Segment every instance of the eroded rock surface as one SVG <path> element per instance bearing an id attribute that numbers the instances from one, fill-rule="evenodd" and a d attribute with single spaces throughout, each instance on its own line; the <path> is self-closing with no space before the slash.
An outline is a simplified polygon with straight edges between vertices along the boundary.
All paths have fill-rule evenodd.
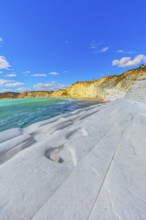
<path id="1" fill-rule="evenodd" d="M 18 219 L 23 220 L 94 220 L 142 220 L 146 219 L 146 113 L 146 73 L 136 79 L 133 85 L 123 99 L 79 110 L 48 120 L 31 125 L 23 129 L 16 129 L 9 131 L 2 132 L 0 150 L 0 161 L 2 161 L 0 168 L 0 219 L 5 220 L 14 220 Z"/>

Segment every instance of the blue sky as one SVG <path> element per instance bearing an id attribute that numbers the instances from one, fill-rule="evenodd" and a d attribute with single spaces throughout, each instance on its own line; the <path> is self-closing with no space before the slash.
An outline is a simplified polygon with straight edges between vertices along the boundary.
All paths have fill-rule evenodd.
<path id="1" fill-rule="evenodd" d="M 29 90 L 49 90 L 62 88 L 78 81 L 97 79 L 112 74 L 119 74 L 131 68 L 135 68 L 142 63 L 146 63 L 146 29 L 145 25 L 146 21 L 146 14 L 145 12 L 146 4 L 145 0 L 124 0 L 120 1 L 116 0 L 55 0 L 4 0 L 0 2 L 0 91 L 16 91 L 21 92 Z"/>

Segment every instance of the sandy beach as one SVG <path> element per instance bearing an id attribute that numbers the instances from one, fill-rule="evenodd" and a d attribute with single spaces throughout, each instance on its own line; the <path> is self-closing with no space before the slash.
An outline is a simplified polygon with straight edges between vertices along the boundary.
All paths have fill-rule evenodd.
<path id="1" fill-rule="evenodd" d="M 44 121 L 33 124 L 25 128 L 16 128 L 0 132 L 0 220 L 87 220 L 142 220 L 146 219 L 146 117 L 146 76 L 140 76 L 134 83 L 126 95 L 122 98 L 114 101 L 92 106 L 66 114 Z"/>

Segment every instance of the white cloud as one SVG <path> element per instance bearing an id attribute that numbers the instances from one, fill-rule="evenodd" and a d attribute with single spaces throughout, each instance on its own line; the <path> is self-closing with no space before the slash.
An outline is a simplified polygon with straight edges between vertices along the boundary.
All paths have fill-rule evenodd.
<path id="1" fill-rule="evenodd" d="M 134 54 L 136 52 L 132 51 L 127 51 L 120 49 L 116 51 L 117 53 L 124 54 Z"/>
<path id="2" fill-rule="evenodd" d="M 10 65 L 6 59 L 5 57 L 1 56 L 0 57 L 0 69 L 7 69 L 11 66 Z"/>
<path id="3" fill-rule="evenodd" d="M 132 61 L 132 58 L 130 57 L 124 57 L 119 60 L 113 60 L 112 65 L 114 66 L 125 67 L 134 66 L 140 64 L 142 62 L 146 62 L 146 56 L 142 54 L 137 55 Z"/>
<path id="4" fill-rule="evenodd" d="M 17 88 L 16 91 L 16 92 L 21 93 L 29 91 L 31 91 L 31 89 L 27 87 L 19 87 L 21 88 Z"/>
<path id="5" fill-rule="evenodd" d="M 8 90 L 6 89 L 2 89 L 1 88 L 0 93 L 8 92 Z"/>
<path id="6" fill-rule="evenodd" d="M 55 72 L 50 72 L 49 75 L 59 75 L 59 73 Z"/>
<path id="7" fill-rule="evenodd" d="M 54 89 L 55 84 L 57 83 L 53 81 L 52 82 L 46 83 L 38 83 L 34 85 L 34 89 L 39 90 L 52 90 L 53 87 Z"/>
<path id="8" fill-rule="evenodd" d="M 25 70 L 27 71 L 21 72 L 26 75 L 27 75 L 31 73 L 31 71 L 29 70 Z"/>
<path id="9" fill-rule="evenodd" d="M 104 53 L 108 51 L 110 47 L 108 46 L 104 46 L 104 44 L 102 43 L 98 43 L 97 41 L 93 40 L 90 44 L 89 48 L 92 49 L 93 53 L 97 54 L 98 53 Z"/>
<path id="10" fill-rule="evenodd" d="M 11 80 L 0 79 L 0 85 L 5 85 L 7 83 L 11 82 Z"/>
<path id="11" fill-rule="evenodd" d="M 69 87 L 71 85 L 62 84 L 58 84 L 58 88 L 56 89 L 61 89 Z"/>
<path id="12" fill-rule="evenodd" d="M 39 77 L 46 77 L 48 75 L 46 74 L 33 74 L 30 76 Z"/>
<path id="13" fill-rule="evenodd" d="M 10 82 L 12 83 L 8 83 L 4 84 L 4 86 L 9 87 L 16 87 L 24 85 L 24 83 L 20 82 Z"/>
<path id="14" fill-rule="evenodd" d="M 97 41 L 93 40 L 92 40 L 90 44 L 90 49 L 96 49 L 98 46 L 102 44 L 103 43 L 97 43 Z"/>
<path id="15" fill-rule="evenodd" d="M 99 52 L 104 53 L 109 50 L 109 49 L 108 45 L 107 47 L 104 47 L 99 50 Z"/>
<path id="16" fill-rule="evenodd" d="M 13 80 L 10 80 L 0 79 L 0 85 L 7 87 L 15 87 L 20 86 L 25 84 L 21 82 L 17 82 Z"/>
<path id="17" fill-rule="evenodd" d="M 8 77 L 16 77 L 16 74 L 14 73 L 10 73 L 12 74 L 7 74 Z"/>
<path id="18" fill-rule="evenodd" d="M 46 83 L 38 83 L 33 86 L 35 90 L 43 90 L 47 91 L 56 90 L 67 87 L 69 86 L 64 84 L 59 84 L 54 81 Z"/>

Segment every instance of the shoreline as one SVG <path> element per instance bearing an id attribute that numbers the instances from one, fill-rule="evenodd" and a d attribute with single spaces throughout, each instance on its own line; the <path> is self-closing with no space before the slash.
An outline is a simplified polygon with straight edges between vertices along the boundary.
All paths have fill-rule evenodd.
<path id="1" fill-rule="evenodd" d="M 72 112 L 79 109 L 83 109 L 89 106 L 100 105 L 98 104 L 102 104 L 105 102 L 100 102 L 96 100 L 90 99 L 81 99 L 61 98 L 57 98 L 51 97 L 47 99 L 45 98 L 28 98 L 24 100 L 22 99 L 15 99 L 11 101 L 11 100 L 1 102 L 2 112 L 4 108 L 5 109 L 5 113 L 2 118 L 1 116 L 0 119 L 0 126 L 1 124 L 0 132 L 17 127 L 18 128 L 23 128 L 33 124 L 39 122 L 51 119 L 57 116 L 64 115 L 65 113 Z M 13 109 L 13 113 L 9 113 L 9 109 L 10 109 L 12 105 Z M 43 113 L 41 115 L 41 112 L 37 109 L 42 109 Z M 8 120 L 8 119 L 12 121 L 11 125 Z M 31 106 L 32 110 L 29 110 L 29 106 Z M 26 118 L 27 117 L 27 113 L 28 111 L 28 119 Z M 13 120 L 13 116 L 14 117 L 16 121 Z M 17 107 L 18 109 L 20 111 L 17 111 Z M 15 104 L 13 107 L 13 103 Z M 31 114 L 30 116 L 29 118 L 29 114 Z"/>
<path id="2" fill-rule="evenodd" d="M 38 122 L 22 129 L 17 128 L 5 131 L 0 133 L 0 140 L 1 144 L 0 153 L 0 174 L 1 178 L 0 185 L 0 207 L 4 207 L 0 212 L 0 216 L 3 220 L 23 218 L 25 220 L 31 219 L 34 220 L 46 220 L 50 219 L 57 220 L 73 220 L 77 219 L 84 220 L 92 219 L 93 220 L 114 219 L 119 218 L 124 219 L 141 220 L 141 216 L 146 217 L 145 205 L 146 197 L 146 188 L 144 184 L 146 180 L 146 162 L 145 158 L 146 148 L 145 149 L 146 141 L 145 135 L 146 131 L 146 98 L 145 94 L 146 80 L 137 80 L 125 97 L 115 101 L 92 106 L 67 113 L 45 121 Z"/>
<path id="3" fill-rule="evenodd" d="M 93 100 L 97 101 L 101 103 L 108 102 L 103 100 L 104 99 L 100 99 L 95 97 L 69 97 L 61 96 L 62 98 L 71 99 L 75 99 L 79 100 L 77 99 L 82 100 Z M 51 96 L 55 98 L 60 98 L 60 96 Z"/>
<path id="4" fill-rule="evenodd" d="M 53 98 L 64 99 L 73 99 L 88 100 L 94 100 L 99 102 L 103 102 L 103 103 L 108 101 L 103 101 L 105 100 L 101 99 L 94 97 L 72 97 L 58 96 L 51 96 L 45 97 L 41 96 L 43 97 L 32 97 L 18 98 L 1 98 L 0 100 L 6 100 L 21 99 L 31 99 L 35 98 L 33 99 L 38 98 L 47 98 L 45 99 L 49 98 Z"/>

